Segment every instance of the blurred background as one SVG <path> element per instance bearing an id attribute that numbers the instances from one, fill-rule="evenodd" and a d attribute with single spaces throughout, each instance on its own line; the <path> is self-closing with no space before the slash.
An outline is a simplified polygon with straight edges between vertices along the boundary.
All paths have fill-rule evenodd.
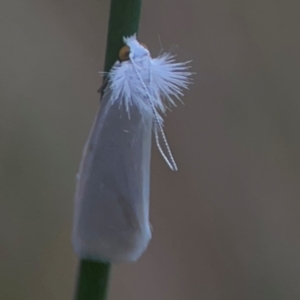
<path id="1" fill-rule="evenodd" d="M 246 1 L 228 0 L 144 0 L 139 39 L 146 43 L 155 57 L 161 48 L 158 35 L 166 51 L 175 45 L 179 60 L 193 60 L 194 82 L 184 99 L 185 105 L 180 105 L 166 118 L 166 132 L 180 171 L 172 174 L 156 149 L 153 147 L 151 194 L 151 222 L 153 226 L 153 238 L 147 251 L 137 263 L 113 267 L 109 300 L 243 300 L 289 300 L 300 299 L 300 219 L 300 100 L 300 34 L 299 1 L 259 0 Z M 109 0 L 1 0 L 0 5 L 0 300 L 63 300 L 72 298 L 78 260 L 72 252 L 70 238 L 72 225 L 75 178 L 83 147 L 99 104 L 99 96 L 96 92 L 100 85 L 104 59 L 109 7 Z"/>

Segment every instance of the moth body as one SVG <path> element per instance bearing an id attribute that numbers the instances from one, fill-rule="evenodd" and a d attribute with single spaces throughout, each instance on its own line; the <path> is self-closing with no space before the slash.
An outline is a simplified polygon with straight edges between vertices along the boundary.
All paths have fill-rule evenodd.
<path id="1" fill-rule="evenodd" d="M 151 238 L 151 230 L 149 220 L 149 197 L 151 146 L 152 132 L 154 132 L 159 149 L 169 165 L 173 167 L 173 158 L 167 144 L 165 154 L 160 146 L 160 137 L 163 143 L 167 143 L 162 128 L 163 119 L 160 114 L 164 113 L 168 104 L 174 104 L 170 97 L 180 94 L 181 89 L 187 87 L 189 77 L 191 73 L 187 71 L 185 63 L 174 63 L 172 56 L 166 55 L 153 60 L 145 47 L 138 43 L 135 36 L 124 39 L 125 44 L 129 47 L 128 60 L 116 62 L 108 75 L 108 84 L 104 91 L 100 109 L 96 117 L 88 139 L 85 146 L 77 178 L 77 183 L 75 197 L 75 211 L 72 242 L 75 253 L 81 258 L 115 263 L 136 261 L 145 250 Z"/>

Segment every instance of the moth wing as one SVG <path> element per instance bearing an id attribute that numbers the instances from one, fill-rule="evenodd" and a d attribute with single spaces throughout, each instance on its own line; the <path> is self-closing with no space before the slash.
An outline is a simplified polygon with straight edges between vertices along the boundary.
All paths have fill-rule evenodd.
<path id="1" fill-rule="evenodd" d="M 75 198 L 75 211 L 73 235 L 73 245 L 75 253 L 81 258 L 114 262 L 136 261 L 146 248 L 151 237 L 151 233 L 149 221 L 149 195 L 151 143 L 153 118 L 150 110 L 143 112 L 134 106 L 130 106 L 130 118 L 120 98 L 112 104 L 111 97 L 111 92 L 108 87 L 104 94 L 101 107 L 96 117 L 89 137 L 86 143 L 77 179 L 77 184 Z"/>

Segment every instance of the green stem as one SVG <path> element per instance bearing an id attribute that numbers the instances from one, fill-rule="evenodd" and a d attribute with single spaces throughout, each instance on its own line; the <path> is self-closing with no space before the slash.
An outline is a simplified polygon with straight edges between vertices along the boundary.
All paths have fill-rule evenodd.
<path id="1" fill-rule="evenodd" d="M 142 0 L 111 0 L 110 16 L 109 23 L 107 42 L 105 62 L 105 70 L 107 73 L 118 58 L 119 51 L 124 44 L 123 42 L 123 38 L 134 34 L 138 32 L 139 22 L 141 10 Z"/>
<path id="2" fill-rule="evenodd" d="M 110 264 L 106 263 L 85 260 L 81 260 L 79 268 L 79 274 L 76 293 L 75 298 L 77 300 L 102 300 L 106 299 L 107 295 L 107 289 L 109 277 Z"/>
<path id="3" fill-rule="evenodd" d="M 118 58 L 118 53 L 123 45 L 123 37 L 132 35 L 138 32 L 138 31 L 142 0 L 111 0 L 110 14 L 105 61 L 105 67 L 104 69 L 107 73 Z M 79 270 L 75 295 L 75 300 L 106 300 L 107 295 L 110 267 L 109 263 L 100 262 L 80 259 Z"/>

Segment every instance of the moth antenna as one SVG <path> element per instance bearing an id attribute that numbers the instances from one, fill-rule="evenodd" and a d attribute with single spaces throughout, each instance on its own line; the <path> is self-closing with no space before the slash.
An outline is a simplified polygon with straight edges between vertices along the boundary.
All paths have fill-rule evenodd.
<path id="1" fill-rule="evenodd" d="M 156 144 L 159 150 L 159 151 L 166 162 L 171 170 L 174 171 L 178 171 L 178 169 L 175 161 L 171 151 L 165 135 L 161 125 L 162 124 L 158 123 L 157 124 L 159 128 L 159 132 L 161 133 L 164 144 L 167 150 L 167 152 L 170 158 L 170 161 L 168 158 L 165 154 L 160 144 L 159 140 L 159 136 L 157 127 L 154 128 L 154 132 L 155 136 Z"/>
<path id="2" fill-rule="evenodd" d="M 149 99 L 154 116 L 156 125 L 158 127 L 154 127 L 155 138 L 157 146 L 162 156 L 172 171 L 177 171 L 178 169 L 174 159 L 168 143 L 165 135 L 160 121 L 158 117 L 158 114 L 156 110 L 151 96 L 142 78 L 141 77 L 133 60 L 130 60 L 133 65 L 139 79 L 147 96 Z M 158 128 L 163 140 L 163 142 L 167 152 L 167 156 L 161 146 L 159 141 Z"/>

